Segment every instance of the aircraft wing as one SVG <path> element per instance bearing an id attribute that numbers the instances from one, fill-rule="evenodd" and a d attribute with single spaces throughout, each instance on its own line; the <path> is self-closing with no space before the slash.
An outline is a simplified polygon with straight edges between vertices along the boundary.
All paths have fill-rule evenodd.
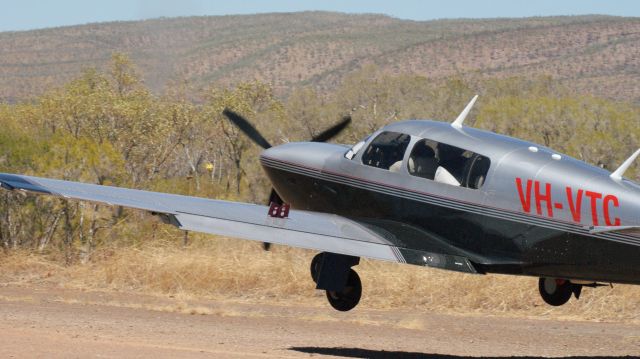
<path id="1" fill-rule="evenodd" d="M 447 269 L 469 272 L 476 272 L 472 264 L 465 258 L 448 254 L 422 252 L 418 255 L 405 248 L 405 254 L 381 235 L 372 230 L 363 223 L 337 215 L 292 209 L 287 218 L 276 218 L 269 216 L 267 206 L 194 197 L 58 180 L 11 174 L 0 174 L 0 184 L 3 188 L 50 195 L 70 199 L 88 201 L 143 210 L 157 214 L 166 222 L 184 230 L 200 232 L 292 246 L 329 252 L 389 261 L 407 263 L 406 257 L 426 258 L 423 263 L 412 263 Z"/>

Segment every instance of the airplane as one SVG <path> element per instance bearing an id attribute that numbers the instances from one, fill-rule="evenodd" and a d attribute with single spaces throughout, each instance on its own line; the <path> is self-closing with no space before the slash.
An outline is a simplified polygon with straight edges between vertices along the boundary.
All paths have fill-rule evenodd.
<path id="1" fill-rule="evenodd" d="M 346 128 L 351 119 L 347 117 L 308 142 L 289 143 L 273 146 L 242 116 L 228 109 L 223 114 L 264 149 L 260 162 L 273 187 L 268 206 L 144 191 L 12 174 L 0 174 L 0 184 L 5 190 L 29 192 L 143 210 L 180 229 L 311 249 L 320 252 L 311 261 L 310 272 L 317 289 L 324 290 L 331 306 L 340 312 L 355 308 L 362 297 L 362 282 L 354 268 L 364 258 L 423 266 L 474 274 L 493 273 L 539 277 L 538 289 L 543 301 L 554 306 L 564 305 L 573 296 L 578 299 L 583 288 L 615 283 L 640 284 L 640 185 L 622 176 L 640 154 L 640 149 L 612 173 L 537 144 L 463 125 L 477 98 L 477 94 L 452 123 L 427 120 L 407 120 L 386 125 L 353 146 L 325 143 Z"/>

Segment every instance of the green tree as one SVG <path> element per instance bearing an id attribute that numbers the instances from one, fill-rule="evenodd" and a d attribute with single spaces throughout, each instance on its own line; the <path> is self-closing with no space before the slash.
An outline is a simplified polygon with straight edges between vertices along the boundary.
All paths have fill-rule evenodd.
<path id="1" fill-rule="evenodd" d="M 264 183 L 263 177 L 256 173 L 259 169 L 257 158 L 257 149 L 241 132 L 222 115 L 223 109 L 228 108 L 245 116 L 253 122 L 256 127 L 262 129 L 263 134 L 268 138 L 282 141 L 282 137 L 278 138 L 277 133 L 281 131 L 284 117 L 284 106 L 275 96 L 270 86 L 259 82 L 242 83 L 233 88 L 219 89 L 211 89 L 205 111 L 207 117 L 214 119 L 219 126 L 219 130 L 224 134 L 224 154 L 233 165 L 235 190 L 236 194 L 241 194 L 242 181 L 250 168 L 250 180 L 259 183 Z M 255 196 L 255 191 L 252 191 L 253 199 L 258 200 Z M 249 152 L 251 156 L 246 156 Z"/>

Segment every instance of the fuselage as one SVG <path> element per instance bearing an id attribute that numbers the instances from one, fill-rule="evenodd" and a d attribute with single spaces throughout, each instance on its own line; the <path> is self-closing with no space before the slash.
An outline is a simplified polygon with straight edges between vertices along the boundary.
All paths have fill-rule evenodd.
<path id="1" fill-rule="evenodd" d="M 261 157 L 261 163 L 279 195 L 294 208 L 342 215 L 366 224 L 400 250 L 406 263 L 423 264 L 421 252 L 433 252 L 467 257 L 480 271 L 487 272 L 556 277 L 594 281 L 640 283 L 640 268 L 634 264 L 640 257 L 640 235 L 615 231 L 594 233 L 593 228 L 640 225 L 640 187 L 631 181 L 610 179 L 608 171 L 532 143 L 468 127 L 457 129 L 446 123 L 431 121 L 405 121 L 389 125 L 372 134 L 355 153 L 347 146 L 319 143 L 290 143 L 266 150 Z M 447 148 L 460 149 L 457 165 L 445 166 Z M 429 168 L 420 173 L 418 162 Z"/>

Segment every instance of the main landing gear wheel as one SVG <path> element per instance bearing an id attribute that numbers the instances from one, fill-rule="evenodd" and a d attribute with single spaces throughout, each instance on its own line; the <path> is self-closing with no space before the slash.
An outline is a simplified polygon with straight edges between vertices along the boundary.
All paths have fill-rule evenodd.
<path id="1" fill-rule="evenodd" d="M 352 269 L 350 269 L 347 283 L 344 289 L 340 292 L 327 290 L 326 295 L 331 306 L 336 310 L 346 312 L 356 307 L 362 295 L 362 286 L 361 281 L 357 273 Z"/>
<path id="2" fill-rule="evenodd" d="M 574 285 L 569 281 L 564 279 L 548 278 L 539 278 L 539 291 L 543 300 L 548 304 L 554 306 L 560 306 L 568 302 L 574 292 Z"/>

